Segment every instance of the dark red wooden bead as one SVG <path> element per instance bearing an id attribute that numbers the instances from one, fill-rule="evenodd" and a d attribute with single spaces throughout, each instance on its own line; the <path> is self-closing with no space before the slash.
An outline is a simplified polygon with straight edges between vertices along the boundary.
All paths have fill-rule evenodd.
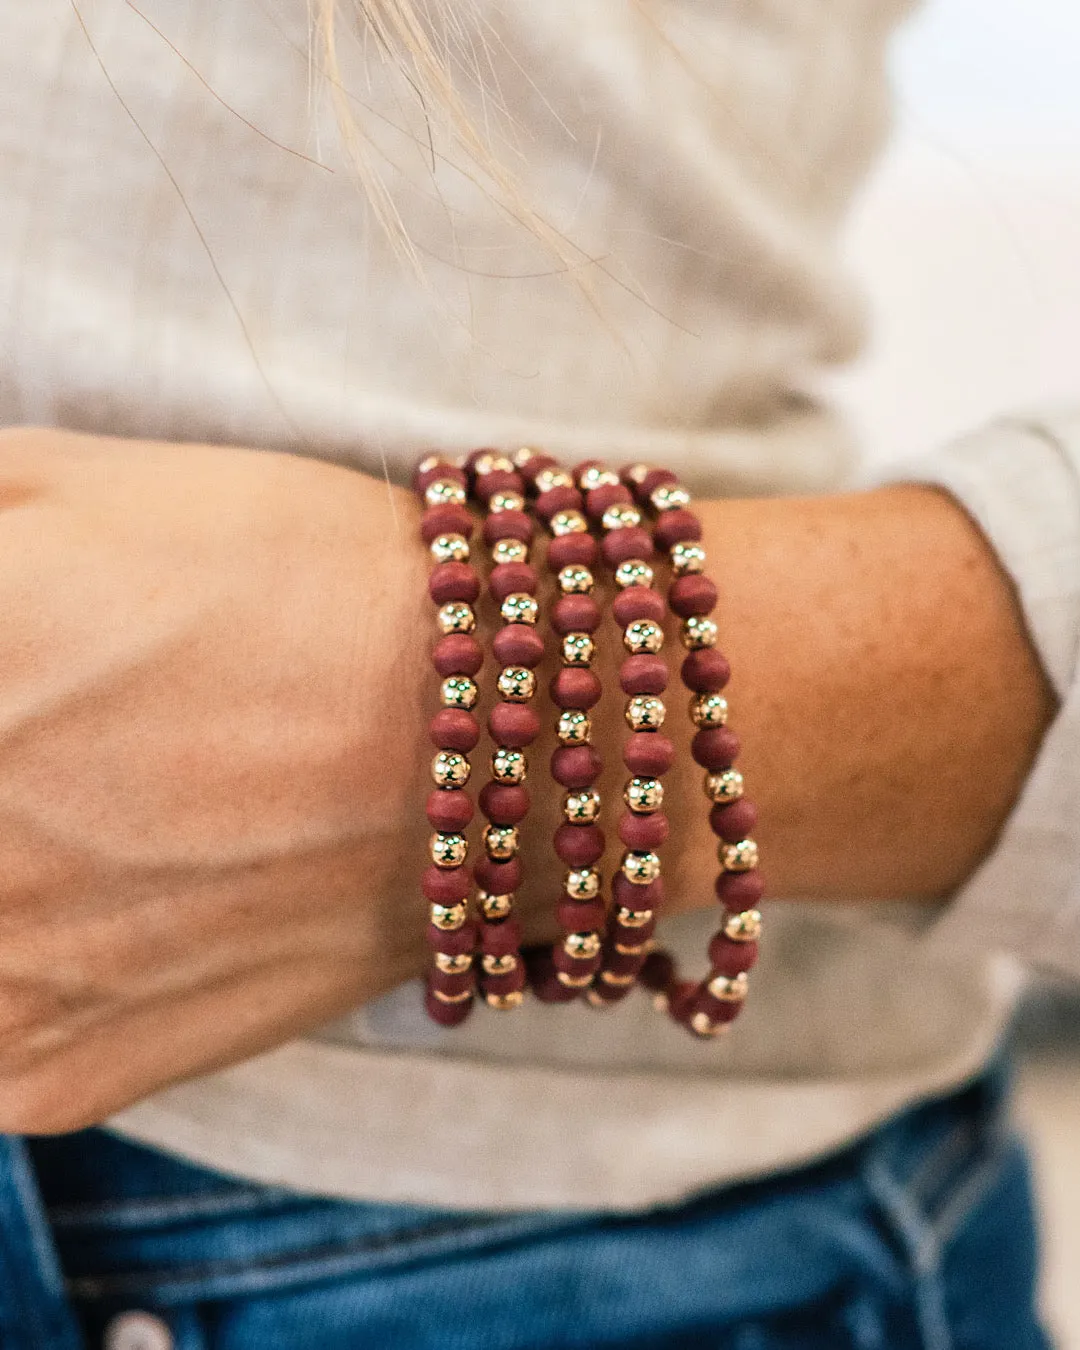
<path id="1" fill-rule="evenodd" d="M 694 734 L 691 744 L 692 758 L 699 764 L 711 772 L 715 772 L 730 768 L 737 758 L 741 748 L 739 738 L 727 727 L 702 728 Z"/>
<path id="2" fill-rule="evenodd" d="M 534 456 L 523 465 L 520 470 L 521 476 L 527 483 L 532 484 L 537 474 L 545 468 L 558 468 L 558 462 L 554 457 L 547 454 L 539 454 Z"/>
<path id="3" fill-rule="evenodd" d="M 485 994 L 495 994 L 502 995 L 519 992 L 524 989 L 527 977 L 526 968 L 520 961 L 512 971 L 499 975 L 488 974 L 481 969 L 479 976 L 481 987 Z"/>
<path id="4" fill-rule="evenodd" d="M 572 565 L 595 566 L 599 551 L 598 541 L 589 533 L 572 533 L 552 538 L 547 548 L 547 564 L 551 570 L 557 572 L 566 566 Z"/>
<path id="5" fill-rule="evenodd" d="M 623 628 L 638 620 L 649 620 L 659 623 L 663 622 L 666 612 L 666 606 L 661 595 L 650 588 L 632 585 L 620 593 L 613 602 L 612 611 L 617 623 Z"/>
<path id="6" fill-rule="evenodd" d="M 546 523 L 556 514 L 562 511 L 575 509 L 580 510 L 582 506 L 581 493 L 575 488 L 567 486 L 552 488 L 538 496 L 534 504 L 536 515 Z"/>
<path id="7" fill-rule="evenodd" d="M 618 503 L 623 504 L 633 504 L 633 495 L 625 485 L 621 484 L 602 485 L 588 492 L 585 498 L 585 508 L 591 519 L 598 521 L 610 506 Z"/>
<path id="8" fill-rule="evenodd" d="M 521 884 L 523 873 L 522 863 L 517 857 L 501 862 L 486 857 L 479 860 L 474 867 L 473 873 L 477 886 L 489 894 L 496 895 L 506 895 L 515 892 Z"/>
<path id="9" fill-rule="evenodd" d="M 640 947 L 651 939 L 655 931 L 658 922 L 655 915 L 647 923 L 639 927 L 632 927 L 624 925 L 612 918 L 609 928 L 609 937 L 612 942 L 628 947 Z"/>
<path id="10" fill-rule="evenodd" d="M 673 1020 L 682 1025 L 687 1025 L 692 1012 L 696 1010 L 695 1006 L 700 987 L 698 983 L 693 981 L 674 980 L 667 991 L 669 1004 L 668 1008 L 669 1014 Z"/>
<path id="11" fill-rule="evenodd" d="M 695 515 L 686 509 L 676 509 L 662 513 L 655 526 L 654 537 L 656 544 L 665 549 L 670 549 L 675 543 L 700 540 L 702 533 L 701 523 Z"/>
<path id="12" fill-rule="evenodd" d="M 525 624 L 509 624 L 499 630 L 494 639 L 493 650 L 496 659 L 501 666 L 515 665 L 533 668 L 539 664 L 544 654 L 544 644 L 542 636 L 535 628 Z"/>
<path id="13" fill-rule="evenodd" d="M 744 798 L 730 804 L 715 804 L 710 811 L 709 822 L 711 830 L 721 839 L 731 843 L 738 842 L 752 833 L 757 823 L 758 813 L 752 802 Z"/>
<path id="14" fill-rule="evenodd" d="M 637 885 L 629 881 L 620 871 L 615 874 L 612 881 L 612 894 L 615 905 L 637 910 L 650 909 L 656 911 L 662 909 L 665 899 L 664 881 L 662 877 L 646 885 Z"/>
<path id="15" fill-rule="evenodd" d="M 638 814 L 627 811 L 620 818 L 618 830 L 620 839 L 627 848 L 636 851 L 647 851 L 661 846 L 668 838 L 670 827 L 667 817 L 661 812 L 655 812 L 648 814 Z"/>
<path id="16" fill-rule="evenodd" d="M 435 998 L 434 994 L 429 988 L 425 995 L 425 1006 L 427 1013 L 431 1020 L 444 1027 L 456 1027 L 465 1021 L 473 1009 L 475 1000 L 470 1000 L 452 1004 L 445 1004 Z"/>
<path id="17" fill-rule="evenodd" d="M 558 671 L 551 681 L 550 690 L 551 697 L 556 706 L 563 709 L 575 709 L 586 710 L 594 706 L 600 699 L 602 692 L 601 682 L 593 671 L 581 668 L 567 667 Z"/>
<path id="18" fill-rule="evenodd" d="M 540 717 L 534 709 L 523 704 L 500 702 L 491 711 L 488 722 L 488 728 L 494 742 L 498 745 L 520 749 L 532 744 L 540 733 Z"/>
<path id="19" fill-rule="evenodd" d="M 524 493 L 524 484 L 522 478 L 516 471 L 494 470 L 487 474 L 475 478 L 474 492 L 479 500 L 487 504 L 494 494 L 509 492 Z"/>
<path id="20" fill-rule="evenodd" d="M 579 995 L 580 991 L 567 988 L 559 982 L 550 949 L 533 948 L 524 953 L 527 968 L 528 982 L 538 1000 L 545 1003 L 572 1003 Z"/>
<path id="21" fill-rule="evenodd" d="M 664 659 L 660 655 L 637 654 L 626 657 L 622 663 L 619 674 L 620 686 L 626 695 L 661 694 L 666 690 L 668 681 L 668 670 Z"/>
<path id="22" fill-rule="evenodd" d="M 437 989 L 449 995 L 455 995 L 472 990 L 475 986 L 475 972 L 471 969 L 465 972 L 455 974 L 436 969 L 428 971 L 428 986 L 432 989 Z"/>
<path id="23" fill-rule="evenodd" d="M 508 563 L 494 566 L 487 581 L 490 594 L 500 603 L 509 595 L 515 593 L 535 594 L 538 584 L 537 572 L 529 563 Z"/>
<path id="24" fill-rule="evenodd" d="M 601 619 L 601 612 L 598 604 L 590 595 L 576 594 L 562 595 L 555 605 L 551 620 L 552 627 L 557 633 L 564 634 L 571 632 L 594 632 L 599 626 Z"/>
<path id="25" fill-rule="evenodd" d="M 722 873 L 717 877 L 714 888 L 718 899 L 729 911 L 738 912 L 756 908 L 764 895 L 765 889 L 764 878 L 759 870 L 737 873 Z"/>
<path id="26" fill-rule="evenodd" d="M 664 951 L 656 951 L 649 954 L 639 973 L 639 982 L 647 988 L 655 992 L 665 992 L 671 984 L 676 974 L 675 964 L 670 954 Z"/>
<path id="27" fill-rule="evenodd" d="M 439 675 L 444 677 L 456 674 L 475 675 L 483 665 L 483 650 L 478 641 L 471 634 L 449 634 L 439 639 L 432 651 L 432 662 Z"/>
<path id="28" fill-rule="evenodd" d="M 447 562 L 434 567 L 429 574 L 428 585 L 429 594 L 434 602 L 440 605 L 453 601 L 461 601 L 471 604 L 478 597 L 480 590 L 480 581 L 474 569 L 466 563 L 456 562 Z"/>
<path id="29" fill-rule="evenodd" d="M 432 865 L 425 869 L 421 879 L 421 889 L 424 896 L 429 902 L 448 906 L 460 903 L 469 896 L 472 886 L 472 881 L 468 870 L 463 867 L 444 869 Z"/>
<path id="30" fill-rule="evenodd" d="M 655 489 L 662 485 L 679 482 L 678 475 L 668 468 L 655 468 L 648 473 L 640 485 L 639 489 L 641 500 L 647 501 Z"/>
<path id="31" fill-rule="evenodd" d="M 428 923 L 425 935 L 428 946 L 435 951 L 450 955 L 463 955 L 472 953 L 476 948 L 478 940 L 478 925 L 473 921 L 467 921 L 462 927 L 451 932 L 443 931 L 433 924 Z"/>
<path id="32" fill-rule="evenodd" d="M 591 786 L 599 776 L 602 769 L 602 759 L 591 745 L 558 747 L 551 757 L 551 773 L 556 782 L 567 788 L 580 789 Z"/>
<path id="33" fill-rule="evenodd" d="M 429 726 L 429 733 L 432 743 L 439 749 L 453 750 L 466 754 L 474 749 L 479 740 L 480 728 L 474 717 L 467 710 L 447 708 L 439 711 L 432 719 Z"/>
<path id="34" fill-rule="evenodd" d="M 615 1004 L 628 996 L 633 991 L 634 985 L 616 984 L 610 984 L 602 979 L 597 979 L 590 990 L 590 1003 L 595 997 L 608 1004 Z"/>
<path id="35" fill-rule="evenodd" d="M 528 789 L 521 785 L 512 785 L 488 782 L 481 791 L 478 800 L 481 811 L 491 823 L 506 826 L 518 824 L 529 813 L 530 799 Z"/>
<path id="36" fill-rule="evenodd" d="M 466 470 L 471 474 L 475 473 L 475 468 L 478 461 L 485 456 L 502 456 L 502 451 L 493 447 L 483 446 L 470 451 L 466 456 L 464 461 Z"/>
<path id="37" fill-rule="evenodd" d="M 467 486 L 467 476 L 464 471 L 448 460 L 444 460 L 433 468 L 420 472 L 419 465 L 412 476 L 412 486 L 415 493 L 422 499 L 426 489 L 431 483 L 440 479 L 447 479 L 458 483 L 463 487 Z M 422 455 L 421 460 L 427 457 Z"/>
<path id="38" fill-rule="evenodd" d="M 454 789 L 441 789 L 437 788 L 430 793 L 426 806 L 427 818 L 433 829 L 444 832 L 463 832 L 473 818 L 474 806 L 471 796 L 466 792 Z"/>
<path id="39" fill-rule="evenodd" d="M 687 688 L 695 692 L 708 693 L 720 692 L 729 682 L 731 672 L 729 663 L 722 653 L 715 648 L 704 648 L 689 652 L 683 660 L 681 667 L 681 677 Z"/>
<path id="40" fill-rule="evenodd" d="M 649 560 L 654 556 L 655 550 L 651 534 L 642 527 L 627 527 L 613 530 L 605 536 L 600 547 L 606 563 L 614 569 L 623 562 L 632 559 Z"/>
<path id="41" fill-rule="evenodd" d="M 556 913 L 558 925 L 563 932 L 598 931 L 604 927 L 606 920 L 606 908 L 602 900 L 580 901 L 572 899 L 564 895 L 558 902 Z"/>
<path id="42" fill-rule="evenodd" d="M 503 956 L 516 954 L 521 947 L 522 933 L 520 925 L 516 919 L 508 918 L 494 923 L 484 923 L 480 930 L 480 948 L 484 955 Z"/>
<path id="43" fill-rule="evenodd" d="M 613 944 L 609 944 L 604 955 L 604 968 L 615 974 L 638 976 L 646 960 L 646 953 L 631 954 L 616 952 Z"/>
<path id="44" fill-rule="evenodd" d="M 576 976 L 583 976 L 589 974 L 594 974 L 599 970 L 602 963 L 602 955 L 586 959 L 571 957 L 559 943 L 553 948 L 552 957 L 556 970 Z"/>
<path id="45" fill-rule="evenodd" d="M 421 522 L 421 534 L 425 543 L 429 545 L 440 535 L 453 533 L 460 534 L 467 539 L 471 536 L 473 529 L 473 517 L 465 506 L 447 504 L 427 509 L 424 513 Z"/>
<path id="46" fill-rule="evenodd" d="M 737 942 L 729 940 L 721 931 L 713 937 L 709 945 L 708 953 L 713 975 L 722 975 L 728 978 L 733 978 L 739 974 L 752 969 L 758 959 L 758 945 L 757 941 L 747 942 Z"/>
<path id="47" fill-rule="evenodd" d="M 700 574 L 691 574 L 678 577 L 669 588 L 668 599 L 672 611 L 681 617 L 686 618 L 695 615 L 707 615 L 715 608 L 718 597 L 717 586 L 707 577 Z"/>
<path id="48" fill-rule="evenodd" d="M 532 518 L 522 511 L 510 510 L 486 515 L 482 529 L 484 542 L 490 547 L 502 539 L 516 539 L 527 544 L 533 539 L 535 528 Z"/>
<path id="49" fill-rule="evenodd" d="M 556 854 L 568 867 L 575 868 L 590 866 L 602 857 L 605 845 L 603 830 L 597 825 L 576 825 L 565 821 L 556 829 L 554 837 L 554 847 Z"/>
<path id="50" fill-rule="evenodd" d="M 703 985 L 693 1001 L 692 1012 L 704 1012 L 708 1019 L 715 1023 L 729 1023 L 735 1020 L 741 1013 L 743 1006 L 743 1001 L 718 1000 L 705 989 Z"/>
<path id="51" fill-rule="evenodd" d="M 668 771 L 673 764 L 675 751 L 673 743 L 668 737 L 656 732 L 637 732 L 626 738 L 623 749 L 623 759 L 627 768 L 634 774 L 649 777 L 659 777 Z"/>

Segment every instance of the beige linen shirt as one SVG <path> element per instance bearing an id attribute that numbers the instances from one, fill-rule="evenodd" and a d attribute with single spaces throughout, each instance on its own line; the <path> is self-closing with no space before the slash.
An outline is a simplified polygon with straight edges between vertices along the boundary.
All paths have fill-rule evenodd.
<path id="1" fill-rule="evenodd" d="M 854 462 L 844 429 L 808 395 L 816 369 L 857 349 L 863 316 L 835 252 L 836 224 L 885 127 L 883 48 L 902 0 L 485 0 L 451 9 L 477 26 L 453 55 L 462 89 L 475 51 L 487 93 L 466 95 L 529 199 L 565 238 L 574 274 L 497 203 L 376 47 L 344 42 L 343 92 L 361 121 L 426 277 L 402 265 L 366 212 L 328 109 L 328 81 L 309 54 L 306 0 L 142 0 L 168 42 L 122 0 L 83 4 L 96 57 L 66 0 L 0 2 L 0 333 L 4 346 L 0 417 L 120 434 L 259 445 L 334 458 L 402 481 L 419 447 L 541 444 L 563 453 L 658 459 L 714 494 L 834 486 Z M 1065 705 L 996 854 L 940 916 L 893 906 L 776 907 L 740 1033 L 719 1046 L 695 1044 L 634 998 L 603 1019 L 583 1007 L 527 1008 L 510 1020 L 480 1013 L 452 1034 L 424 1022 L 417 988 L 406 987 L 312 1037 L 150 1098 L 112 1120 L 115 1131 L 247 1177 L 329 1194 L 469 1207 L 584 1206 L 630 1209 L 795 1164 L 839 1147 L 906 1103 L 961 1082 L 983 1064 L 1000 1036 L 1016 979 L 1007 951 L 1080 970 L 1080 764 L 1075 679 L 1080 522 L 1075 459 L 1080 423 L 1002 426 L 909 471 L 944 483 L 969 504 L 1015 577 L 1040 651 Z M 664 935 L 691 960 L 703 949 L 709 914 L 669 922 Z"/>

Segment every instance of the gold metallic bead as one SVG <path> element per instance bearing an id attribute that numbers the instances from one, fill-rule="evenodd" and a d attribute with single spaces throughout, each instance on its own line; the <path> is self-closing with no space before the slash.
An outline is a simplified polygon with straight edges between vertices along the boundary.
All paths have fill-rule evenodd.
<path id="1" fill-rule="evenodd" d="M 441 606 L 437 614 L 437 621 L 441 632 L 445 635 L 460 633 L 471 633 L 475 629 L 476 623 L 474 611 L 470 605 L 464 602 L 452 601 Z"/>
<path id="2" fill-rule="evenodd" d="M 594 584 L 594 577 L 589 568 L 575 563 L 564 567 L 558 572 L 558 582 L 560 590 L 563 594 L 587 594 L 592 591 Z"/>
<path id="3" fill-rule="evenodd" d="M 489 857 L 498 861 L 502 861 L 512 858 L 517 853 L 519 841 L 517 828 L 510 826 L 502 826 L 490 824 L 484 829 L 482 837 L 484 845 Z"/>
<path id="4" fill-rule="evenodd" d="M 637 487 L 643 484 L 645 479 L 651 471 L 650 467 L 647 463 L 638 462 L 628 467 L 624 475 Z"/>
<path id="5" fill-rule="evenodd" d="M 457 955 L 440 952 L 436 952 L 434 956 L 434 962 L 437 969 L 446 974 L 463 974 L 472 968 L 473 956 L 469 953 Z"/>
<path id="6" fill-rule="evenodd" d="M 506 624 L 517 623 L 533 626 L 536 624 L 539 612 L 538 603 L 532 595 L 522 592 L 516 592 L 507 596 L 502 603 L 500 613 L 503 620 Z"/>
<path id="7" fill-rule="evenodd" d="M 431 767 L 431 775 L 434 782 L 439 788 L 461 788 L 468 782 L 471 774 L 471 766 L 467 757 L 455 751 L 441 751 L 434 757 Z"/>
<path id="8" fill-rule="evenodd" d="M 591 721 L 588 715 L 582 710 L 571 709 L 561 712 L 557 723 L 556 732 L 560 745 L 579 745 L 589 743 L 591 735 Z"/>
<path id="9" fill-rule="evenodd" d="M 621 869 L 627 880 L 636 885 L 648 885 L 660 876 L 660 858 L 652 851 L 628 851 L 623 857 Z"/>
<path id="10" fill-rule="evenodd" d="M 588 524 L 584 515 L 575 508 L 558 512 L 550 519 L 549 526 L 552 534 L 557 537 L 569 534 L 587 532 Z"/>
<path id="11" fill-rule="evenodd" d="M 614 503 L 603 512 L 601 523 L 606 532 L 640 525 L 642 517 L 639 509 L 635 505 L 624 503 Z"/>
<path id="12" fill-rule="evenodd" d="M 522 494 L 512 491 L 507 491 L 493 494 L 488 501 L 488 509 L 491 514 L 497 514 L 508 511 L 523 511 L 525 504 L 525 500 Z"/>
<path id="13" fill-rule="evenodd" d="M 683 621 L 680 635 L 683 646 L 691 650 L 714 647 L 718 640 L 718 627 L 712 619 L 702 616 L 692 616 Z"/>
<path id="14" fill-rule="evenodd" d="M 708 992 L 716 999 L 727 1002 L 741 1002 L 746 999 L 748 992 L 748 976 L 745 971 L 732 977 L 718 975 L 707 984 Z"/>
<path id="15" fill-rule="evenodd" d="M 495 565 L 502 565 L 514 563 L 526 562 L 528 558 L 528 547 L 526 543 L 515 538 L 504 538 L 496 541 L 492 548 L 492 560 Z"/>
<path id="16" fill-rule="evenodd" d="M 672 546 L 670 553 L 670 558 L 673 569 L 678 575 L 694 574 L 703 572 L 706 561 L 705 549 L 700 544 L 693 542 L 679 542 Z"/>
<path id="17" fill-rule="evenodd" d="M 450 994 L 438 989 L 433 989 L 432 992 L 436 1000 L 445 1004 L 452 1005 L 463 1003 L 472 999 L 473 995 L 473 990 L 465 990 L 456 994 Z"/>
<path id="18" fill-rule="evenodd" d="M 652 620 L 644 619 L 631 622 L 624 631 L 623 638 L 625 649 L 634 654 L 656 654 L 663 648 L 664 636 L 662 628 Z"/>
<path id="19" fill-rule="evenodd" d="M 521 1007 L 524 1001 L 524 991 L 516 990 L 503 993 L 485 993 L 485 1003 L 492 1009 L 498 1011 L 509 1011 Z"/>
<path id="20" fill-rule="evenodd" d="M 430 545 L 430 552 L 434 560 L 439 563 L 444 563 L 453 561 L 462 562 L 468 561 L 470 554 L 470 547 L 468 541 L 463 535 L 456 533 L 450 533 L 437 536 Z"/>
<path id="21" fill-rule="evenodd" d="M 728 719 L 729 707 L 725 698 L 717 693 L 696 694 L 691 698 L 689 706 L 690 717 L 697 727 L 716 727 L 725 725 Z"/>
<path id="22" fill-rule="evenodd" d="M 567 935 L 563 941 L 562 948 L 566 955 L 576 960 L 589 960 L 600 954 L 602 942 L 599 934 L 594 932 L 576 932 Z"/>
<path id="23" fill-rule="evenodd" d="M 759 911 L 752 909 L 730 915 L 726 920 L 723 931 L 725 935 L 729 940 L 737 942 L 750 942 L 759 940 L 762 930 L 762 917 Z"/>
<path id="24" fill-rule="evenodd" d="M 483 955 L 482 960 L 482 966 L 485 973 L 494 976 L 498 976 L 510 974 L 517 968 L 518 958 L 512 954 L 505 955 Z"/>
<path id="25" fill-rule="evenodd" d="M 548 467 L 541 470 L 535 477 L 534 486 L 538 494 L 542 494 L 557 488 L 574 486 L 573 478 L 569 472 L 555 467 Z"/>
<path id="26" fill-rule="evenodd" d="M 624 715 L 627 724 L 635 731 L 657 730 L 663 725 L 666 714 L 665 705 L 660 698 L 650 695 L 638 695 L 628 699 Z"/>
<path id="27" fill-rule="evenodd" d="M 596 898 L 600 890 L 601 880 L 599 872 L 590 866 L 571 870 L 566 875 L 564 886 L 567 895 L 576 900 L 590 900 Z"/>
<path id="28" fill-rule="evenodd" d="M 631 811 L 640 814 L 650 813 L 659 810 L 663 803 L 664 791 L 661 781 L 652 777 L 639 777 L 635 776 L 628 781 L 624 790 L 624 801 Z"/>
<path id="29" fill-rule="evenodd" d="M 614 944 L 614 950 L 619 954 L 636 956 L 646 954 L 655 949 L 656 943 L 652 940 L 648 940 L 640 944 L 636 945 L 623 944 L 618 942 Z"/>
<path id="30" fill-rule="evenodd" d="M 634 984 L 637 977 L 633 974 L 619 974 L 609 970 L 605 970 L 600 973 L 600 979 L 605 983 L 613 987 L 628 987 Z"/>
<path id="31" fill-rule="evenodd" d="M 591 465 L 582 471 L 577 478 L 577 485 L 582 492 L 589 492 L 603 486 L 617 486 L 620 480 L 618 474 L 606 466 L 602 465 Z"/>
<path id="32" fill-rule="evenodd" d="M 484 920 L 490 921 L 498 921 L 509 917 L 513 908 L 513 894 L 491 894 L 481 891 L 478 895 L 478 900 Z"/>
<path id="33" fill-rule="evenodd" d="M 512 460 L 503 455 L 494 452 L 481 455 L 474 461 L 473 470 L 477 477 L 483 477 L 493 472 L 512 472 L 515 466 Z"/>
<path id="34" fill-rule="evenodd" d="M 594 978 L 592 974 L 577 976 L 571 975 L 559 970 L 557 976 L 558 981 L 565 987 L 575 989 L 584 989 L 591 985 Z"/>
<path id="35" fill-rule="evenodd" d="M 668 483 L 657 487 L 650 495 L 650 502 L 656 511 L 663 512 L 676 509 L 685 508 L 690 504 L 690 495 L 681 485 L 674 483 Z"/>
<path id="36" fill-rule="evenodd" d="M 651 1002 L 654 1011 L 662 1015 L 667 1013 L 669 1009 L 669 1001 L 667 995 L 661 992 L 658 992 L 653 995 Z"/>
<path id="37" fill-rule="evenodd" d="M 738 800 L 744 795 L 744 778 L 738 770 L 729 769 L 718 773 L 706 773 L 704 780 L 704 788 L 707 798 L 718 804 L 727 804 Z"/>
<path id="38" fill-rule="evenodd" d="M 474 681 L 466 676 L 457 675 L 450 676 L 443 680 L 440 690 L 441 703 L 444 707 L 457 708 L 468 710 L 473 708 L 477 702 L 478 690 Z"/>
<path id="39" fill-rule="evenodd" d="M 621 563 L 615 571 L 614 578 L 617 586 L 621 589 L 627 589 L 632 586 L 650 587 L 653 583 L 654 573 L 648 562 L 640 559 L 630 559 Z"/>
<path id="40" fill-rule="evenodd" d="M 594 988 L 589 988 L 586 992 L 585 997 L 588 1004 L 594 1009 L 603 1010 L 611 1009 L 615 1006 L 613 1001 L 606 999 Z"/>
<path id="41" fill-rule="evenodd" d="M 566 820 L 575 824 L 586 824 L 594 822 L 600 813 L 601 803 L 600 794 L 591 788 L 567 793 L 564 799 L 563 809 Z"/>
<path id="42" fill-rule="evenodd" d="M 519 470 L 524 468 L 528 464 L 536 457 L 539 452 L 535 449 L 531 447 L 521 447 L 514 451 L 512 458 L 514 467 Z"/>
<path id="43" fill-rule="evenodd" d="M 435 507 L 443 505 L 465 505 L 467 498 L 465 488 L 454 479 L 446 478 L 440 478 L 431 482 L 425 490 L 425 502 L 428 507 Z"/>
<path id="44" fill-rule="evenodd" d="M 756 842 L 752 839 L 747 838 L 731 844 L 722 843 L 719 847 L 719 858 L 725 870 L 731 872 L 747 872 L 757 868 L 759 860 L 759 851 Z"/>
<path id="45" fill-rule="evenodd" d="M 457 903 L 450 905 L 443 905 L 436 903 L 431 903 L 429 909 L 430 922 L 441 931 L 454 931 L 460 929 L 466 921 L 467 913 L 467 906 L 463 903 Z"/>
<path id="46" fill-rule="evenodd" d="M 532 698 L 536 689 L 536 678 L 533 671 L 525 667 L 508 666 L 500 672 L 497 684 L 499 693 L 503 699 L 512 702 L 526 702 Z"/>
<path id="47" fill-rule="evenodd" d="M 422 458 L 417 467 L 417 473 L 423 475 L 437 468 L 446 463 L 444 457 L 438 453 L 433 453 Z"/>
<path id="48" fill-rule="evenodd" d="M 634 910 L 625 906 L 618 906 L 615 912 L 616 919 L 623 926 L 631 928 L 638 928 L 646 926 L 653 919 L 653 911 L 649 909 Z"/>
<path id="49" fill-rule="evenodd" d="M 690 1029 L 698 1036 L 704 1038 L 718 1038 L 727 1034 L 730 1029 L 730 1023 L 714 1023 L 705 1012 L 700 1011 L 693 1014 L 690 1020 Z"/>
<path id="50" fill-rule="evenodd" d="M 492 756 L 492 775 L 498 783 L 513 785 L 521 783 L 527 775 L 527 761 L 525 755 L 519 750 L 500 746 Z"/>
<path id="51" fill-rule="evenodd" d="M 586 633 L 570 633 L 563 636 L 562 647 L 562 658 L 564 663 L 570 666 L 585 667 L 589 665 L 595 652 L 595 645 L 590 635 Z"/>
<path id="52" fill-rule="evenodd" d="M 454 868 L 460 866 L 465 862 L 468 852 L 468 842 L 464 835 L 453 833 L 445 833 L 437 832 L 430 837 L 430 851 L 433 862 L 440 868 Z"/>

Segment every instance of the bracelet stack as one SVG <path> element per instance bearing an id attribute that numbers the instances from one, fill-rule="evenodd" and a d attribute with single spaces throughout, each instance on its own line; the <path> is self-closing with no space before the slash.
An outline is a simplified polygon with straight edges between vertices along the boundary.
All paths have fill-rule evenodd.
<path id="1" fill-rule="evenodd" d="M 439 638 L 432 653 L 443 705 L 431 723 L 434 789 L 428 799 L 432 859 L 420 883 L 431 908 L 428 938 L 433 954 L 425 1003 L 432 1018 L 448 1027 L 465 1020 L 479 990 L 488 1007 L 504 1010 L 521 1006 L 527 987 L 543 1002 L 586 1000 L 596 1008 L 612 1007 L 640 983 L 652 992 L 657 1007 L 700 1038 L 726 1033 L 743 1006 L 760 936 L 762 884 L 753 832 L 758 817 L 734 765 L 740 746 L 727 724 L 729 665 L 717 648 L 716 587 L 704 574 L 706 558 L 688 494 L 671 471 L 632 464 L 620 474 L 594 460 L 570 473 L 546 454 L 523 449 L 510 458 L 494 451 L 477 451 L 460 464 L 434 454 L 421 459 L 413 483 L 425 506 L 420 531 L 434 558 L 428 592 L 438 608 Z M 683 980 L 653 934 L 665 898 L 660 855 L 669 833 L 662 782 L 677 753 L 666 727 L 669 669 L 663 653 L 669 612 L 686 652 L 678 673 L 690 695 L 691 755 L 702 768 L 720 866 L 714 890 L 725 912 L 708 949 L 709 972 L 703 980 Z M 560 936 L 551 948 L 523 951 L 513 900 L 522 879 L 518 832 L 529 810 L 527 749 L 540 735 L 540 720 L 533 706 L 545 645 L 540 619 L 539 575 L 530 558 L 537 520 L 548 528 L 546 563 L 554 592 L 550 615 L 551 648 L 559 663 L 548 689 L 556 713 L 551 775 L 563 790 L 561 822 L 554 833 L 554 852 L 564 871 L 555 913 Z M 624 851 L 606 897 L 600 865 L 607 845 L 600 822 L 602 760 L 594 741 L 592 712 L 604 692 L 593 666 L 602 619 L 600 570 L 607 569 L 615 590 L 611 609 L 625 648 L 618 674 L 628 731 L 621 754 L 627 771 L 618 832 Z M 493 743 L 490 780 L 480 793 L 483 855 L 468 874 L 470 753 L 479 742 L 477 674 L 483 663 L 475 609 L 481 579 L 469 560 L 473 525 L 469 496 L 485 511 L 482 534 L 492 560 L 486 586 L 502 622 L 491 646 L 498 667 L 496 700 L 486 723 Z M 475 882 L 481 922 L 471 920 L 467 903 Z M 666 594 L 656 587 L 660 559 L 670 571 Z"/>

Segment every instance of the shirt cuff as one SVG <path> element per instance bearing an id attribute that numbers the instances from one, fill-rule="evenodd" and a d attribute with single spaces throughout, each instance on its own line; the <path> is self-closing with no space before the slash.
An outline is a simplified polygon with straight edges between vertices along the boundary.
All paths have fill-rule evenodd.
<path id="1" fill-rule="evenodd" d="M 1080 978 L 1080 690 L 1077 679 L 1077 658 L 1080 641 L 1080 407 L 1015 417 L 948 445 L 942 451 L 899 463 L 874 476 L 866 486 L 912 481 L 936 486 L 952 494 L 979 526 L 1014 585 L 1033 645 L 1060 701 L 1059 713 L 1043 740 L 1035 764 L 993 850 L 926 931 L 925 939 L 939 948 L 1008 952 L 1036 967 Z"/>

